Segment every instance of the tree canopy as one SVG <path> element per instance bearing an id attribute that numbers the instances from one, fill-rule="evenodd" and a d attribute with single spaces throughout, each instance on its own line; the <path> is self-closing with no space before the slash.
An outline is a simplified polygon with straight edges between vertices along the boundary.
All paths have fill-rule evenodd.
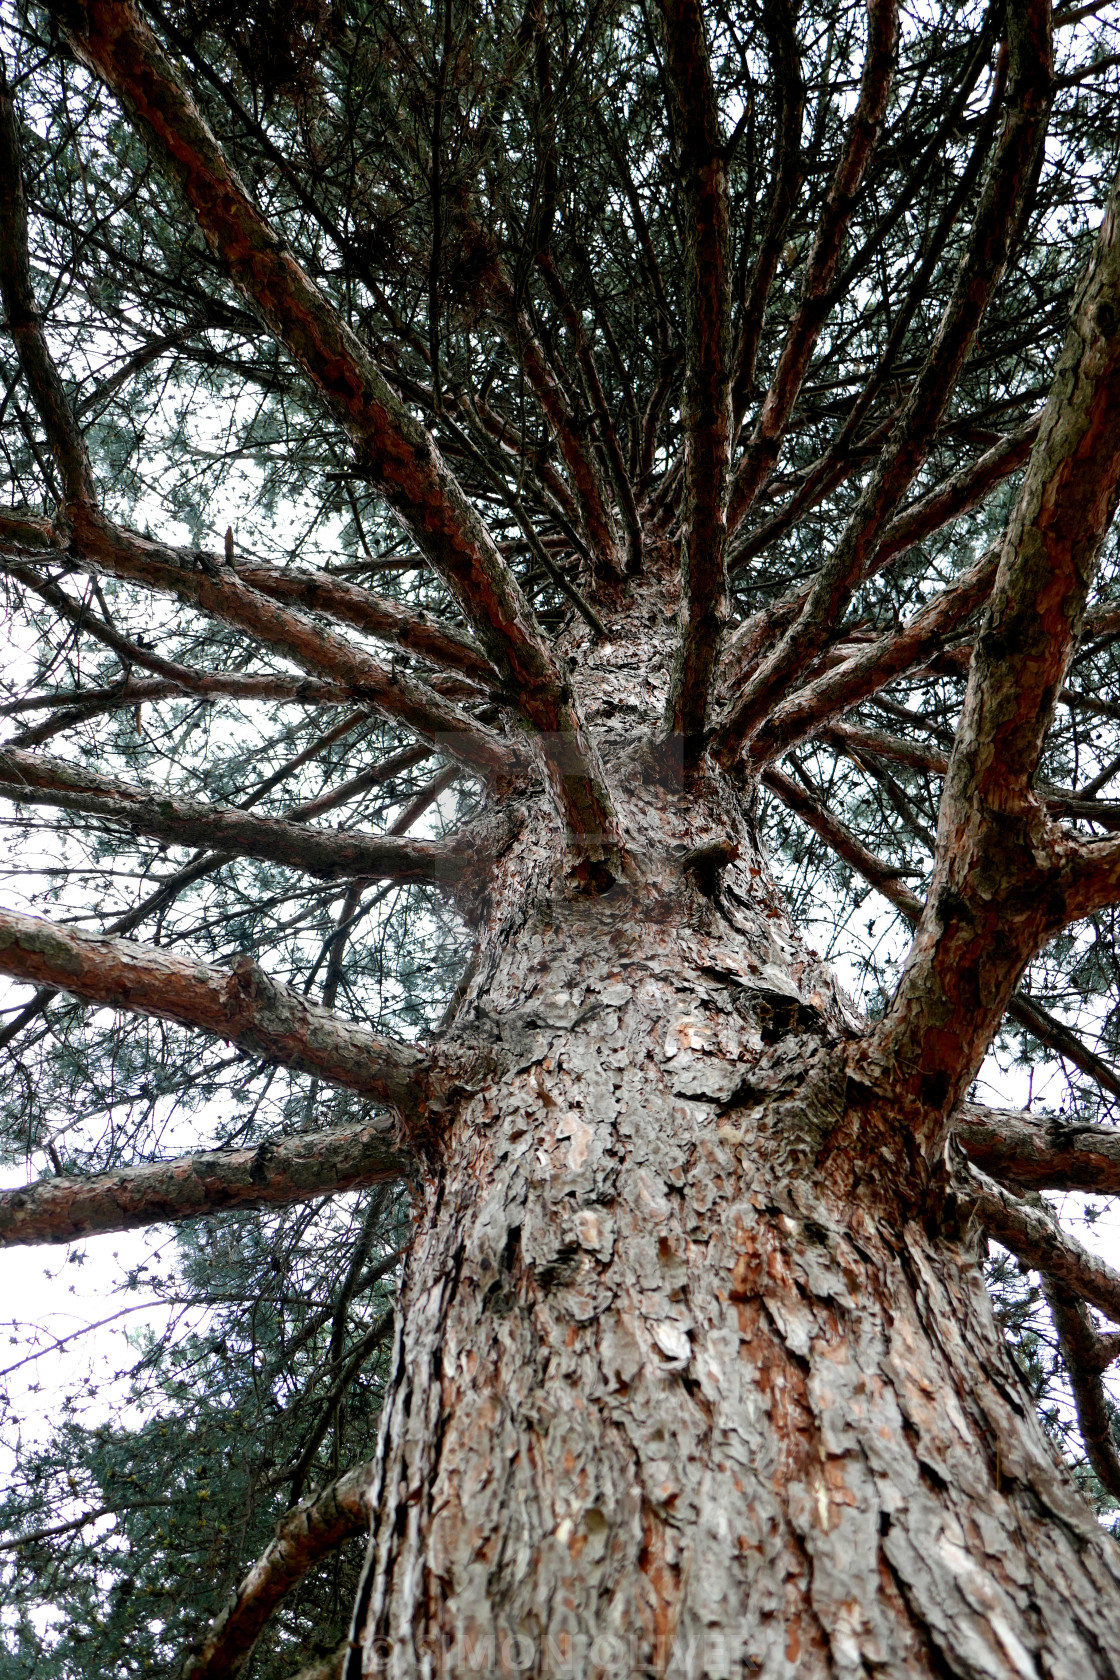
<path id="1" fill-rule="evenodd" d="M 7 637 L 0 775 L 9 855 L 0 970 L 20 984 L 5 995 L 0 1135 L 27 1188 L 0 1194 L 0 1241 L 58 1241 L 170 1219 L 177 1231 L 156 1290 L 198 1314 L 137 1345 L 128 1406 L 106 1422 L 74 1408 L 49 1442 L 20 1452 L 7 1498 L 5 1675 L 174 1672 L 193 1648 L 196 1674 L 335 1672 L 358 1576 L 369 1461 L 390 1351 L 393 1281 L 440 1114 L 476 1078 L 481 1038 L 447 1036 L 466 993 L 493 860 L 538 842 L 525 802 L 546 789 L 578 893 L 603 896 L 638 875 L 611 792 L 624 749 L 686 782 L 703 759 L 744 789 L 796 925 L 849 989 L 852 1030 L 884 1021 L 914 1102 L 953 1115 L 962 1195 L 999 1245 L 989 1276 L 1025 1382 L 1102 1514 L 1120 1502 L 1120 1443 L 1102 1374 L 1120 1347 L 1093 1315 L 1120 1320 L 1120 1277 L 1087 1255 L 1037 1191 L 1120 1194 L 1116 901 L 1120 901 L 1120 586 L 1112 522 L 1119 429 L 1114 175 L 1120 162 L 1120 29 L 1111 6 L 751 0 L 737 6 L 568 1 L 256 0 L 7 0 L 0 12 L 0 444 L 5 480 L 0 545 Z M 988 880 L 1021 873 L 999 912 L 1004 967 L 973 982 L 971 876 L 947 877 L 974 841 Z M 245 1583 L 228 1624 L 210 1624 L 264 1556 L 283 1607 L 262 1644 Z M 709 837 L 682 865 L 702 884 L 731 861 Z M 1068 572 L 1025 539 L 1053 508 Z M 925 1017 L 934 995 L 957 998 L 951 1051 Z M 572 673 L 594 659 L 611 672 L 600 696 L 579 692 Z M 303 1498 L 300 1545 L 271 1528 Z M 1069 347 L 1095 331 L 1088 376 Z"/>

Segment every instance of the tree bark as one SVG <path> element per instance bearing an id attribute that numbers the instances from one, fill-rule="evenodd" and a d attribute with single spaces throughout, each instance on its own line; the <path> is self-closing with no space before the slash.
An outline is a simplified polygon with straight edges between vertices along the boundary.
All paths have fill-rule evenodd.
<path id="1" fill-rule="evenodd" d="M 557 891 L 541 854 L 500 865 L 479 967 L 450 1035 L 500 1039 L 507 1062 L 455 1115 L 433 1161 L 405 1280 L 373 1502 L 376 1511 L 346 1676 L 558 1675 L 1060 1677 L 1120 1675 L 1120 1557 L 1060 1465 L 1006 1356 L 981 1278 L 978 1228 L 939 1165 L 914 1152 L 896 1114 L 845 1073 L 857 1025 L 825 968 L 798 942 L 744 816 L 734 824 L 739 853 L 706 845 L 716 812 L 712 786 L 689 802 L 633 775 L 624 817 L 647 841 L 644 895 L 620 890 L 581 906 Z"/>

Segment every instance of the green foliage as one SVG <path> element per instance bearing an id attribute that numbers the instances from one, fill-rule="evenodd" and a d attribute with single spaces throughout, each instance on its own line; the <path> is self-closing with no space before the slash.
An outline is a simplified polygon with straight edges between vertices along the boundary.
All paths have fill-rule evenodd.
<path id="1" fill-rule="evenodd" d="M 134 1364 L 112 1388 L 114 1412 L 73 1394 L 50 1440 L 18 1451 L 0 1514 L 4 1531 L 36 1536 L 5 1556 L 6 1637 L 0 1655 L 3 1679 L 100 1673 L 146 1676 L 171 1672 L 271 1537 L 272 1526 L 296 1498 L 372 1455 L 391 1337 L 386 1334 L 340 1397 L 336 1380 L 352 1348 L 390 1316 L 400 1249 L 409 1239 L 409 1207 L 402 1193 L 372 1193 L 272 1216 L 235 1216 L 187 1225 L 169 1245 L 167 1269 L 128 1281 L 171 1309 L 163 1334 L 145 1331 L 133 1339 Z M 358 1541 L 325 1560 L 285 1600 L 253 1673 L 276 1680 L 337 1643 L 345 1629 L 362 1554 Z"/>

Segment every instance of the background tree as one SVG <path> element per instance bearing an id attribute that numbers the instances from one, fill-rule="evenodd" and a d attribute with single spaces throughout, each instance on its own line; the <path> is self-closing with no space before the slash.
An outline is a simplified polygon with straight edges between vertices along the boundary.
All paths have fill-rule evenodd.
<path id="1" fill-rule="evenodd" d="M 473 1671 L 1114 1675 L 1120 1659 L 1120 1563 L 1050 1442 L 1064 1443 L 1101 1508 L 1120 1497 L 1120 1457 L 1102 1374 L 1119 1349 L 1120 1275 L 1077 1243 L 1040 1191 L 1118 1192 L 1114 913 L 1120 890 L 1116 565 L 1109 532 L 1120 474 L 1120 241 L 1114 179 L 1119 55 L 1108 7 L 830 5 L 490 6 L 64 1 L 5 9 L 0 141 L 0 282 L 7 330 L 0 423 L 9 488 L 0 534 L 12 642 L 0 776 L 17 842 L 0 969 L 21 984 L 3 1032 L 7 1148 L 34 1165 L 27 1187 L 0 1195 L 4 1241 L 44 1242 L 186 1220 L 161 1289 L 208 1312 L 139 1351 L 132 1417 L 88 1429 L 76 1417 L 24 1459 L 11 1497 L 12 1671 L 202 1674 Z M 1063 1065 L 1069 1091 L 1055 1115 L 980 1105 L 987 1055 Z M 990 1271 L 1017 1371 L 979 1279 L 985 1232 L 1003 1246 Z"/>

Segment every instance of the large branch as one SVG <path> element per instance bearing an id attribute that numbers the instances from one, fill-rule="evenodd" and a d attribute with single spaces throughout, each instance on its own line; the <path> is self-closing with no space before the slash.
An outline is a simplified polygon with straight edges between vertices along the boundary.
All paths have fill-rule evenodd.
<path id="1" fill-rule="evenodd" d="M 893 75 L 897 40 L 897 7 L 894 0 L 867 0 L 868 42 L 857 105 L 850 120 L 842 154 L 834 173 L 807 263 L 797 306 L 787 330 L 775 373 L 733 479 L 728 510 L 728 530 L 733 533 L 749 511 L 775 465 L 818 337 L 833 301 L 833 287 L 850 218 L 886 112 Z"/>
<path id="2" fill-rule="evenodd" d="M 0 796 L 20 803 L 41 804 L 102 818 L 170 844 L 217 852 L 228 858 L 240 856 L 263 860 L 322 878 L 357 877 L 453 885 L 479 855 L 476 837 L 443 842 L 310 827 L 296 821 L 256 816 L 239 809 L 149 792 L 75 767 L 63 761 L 14 749 L 0 749 Z"/>
<path id="3" fill-rule="evenodd" d="M 925 908 L 922 900 L 902 883 L 899 872 L 874 855 L 824 804 L 773 765 L 764 772 L 761 780 L 841 858 L 893 905 L 916 928 Z M 1109 1093 L 1120 1096 L 1120 1076 L 1068 1028 L 1022 992 L 1014 992 L 1006 1003 L 1006 1012 L 1040 1042 L 1079 1067 Z"/>
<path id="4" fill-rule="evenodd" d="M 796 29 L 796 6 L 789 0 L 763 0 L 763 27 L 766 35 L 772 93 L 775 109 L 774 161 L 771 176 L 771 191 L 763 234 L 748 287 L 737 347 L 732 385 L 733 425 L 737 428 L 750 398 L 767 303 L 795 205 L 802 172 L 801 139 L 805 94 Z"/>
<path id="5" fill-rule="evenodd" d="M 937 856 L 929 900 L 894 1001 L 869 1048 L 869 1055 L 926 1106 L 934 1132 L 979 1065 L 1025 964 L 1068 920 L 1085 912 L 1099 867 L 1117 852 L 1117 841 L 1079 842 L 1052 824 L 1033 784 L 1041 748 L 1073 654 L 1100 551 L 1120 486 L 1120 177 L 1113 187 L 1087 277 L 1081 287 L 1036 443 L 1006 535 L 988 614 L 972 655 L 968 687 L 942 795 Z"/>
<path id="6" fill-rule="evenodd" d="M 342 699 L 362 701 L 407 725 L 479 773 L 512 772 L 517 766 L 516 754 L 500 738 L 420 680 L 386 668 L 373 657 L 297 609 L 280 604 L 246 583 L 217 557 L 167 546 L 112 524 L 94 507 L 71 508 L 68 554 L 99 571 L 150 590 L 161 591 L 255 639 L 316 677 L 333 683 Z M 124 656 L 190 685 L 190 669 L 127 645 Z M 112 646 L 122 641 L 110 627 L 83 616 L 81 625 Z M 40 589 L 61 611 L 65 596 L 44 583 Z M 80 610 L 70 602 L 68 617 Z"/>
<path id="7" fill-rule="evenodd" d="M 1089 1302 L 1115 1322 L 1120 1323 L 1120 1273 L 1058 1226 L 1047 1210 L 1031 1204 L 995 1182 L 976 1167 L 966 1166 L 962 1159 L 957 1165 L 954 1182 L 960 1194 L 974 1202 L 977 1214 L 987 1231 L 1001 1244 L 1038 1271 L 1049 1275 L 1082 1299 Z"/>
<path id="8" fill-rule="evenodd" d="M 900 675 L 926 660 L 943 645 L 945 637 L 980 608 L 992 589 L 999 558 L 998 550 L 992 549 L 957 582 L 925 606 L 901 632 L 872 643 L 806 685 L 776 709 L 754 738 L 751 758 L 760 763 L 767 762 L 895 680 Z"/>
<path id="9" fill-rule="evenodd" d="M 12 911 L 0 911 L 0 973 L 18 980 L 62 990 L 92 1004 L 165 1019 L 215 1035 L 245 1050 L 250 1055 L 304 1072 L 394 1106 L 406 1116 L 417 1115 L 439 1090 L 431 1060 L 424 1052 L 351 1023 L 310 1002 L 295 989 L 272 980 L 247 956 L 232 969 L 223 969 L 121 939 L 82 933 Z"/>
<path id="10" fill-rule="evenodd" d="M 1077 1296 L 1044 1274 L 1043 1285 L 1059 1341 L 1059 1346 L 1073 1392 L 1079 1428 L 1091 1466 L 1106 1491 L 1120 1501 L 1120 1461 L 1109 1402 L 1101 1380 L 1102 1340 L 1087 1309 Z"/>
<path id="11" fill-rule="evenodd" d="M 322 572 L 276 567 L 238 560 L 235 568 L 241 579 L 270 598 L 342 621 L 431 662 L 458 672 L 487 689 L 497 684 L 497 673 L 471 635 L 443 623 L 417 608 L 408 607 L 374 591 Z"/>
<path id="12" fill-rule="evenodd" d="M 494 540 L 440 456 L 434 440 L 393 391 L 357 338 L 252 204 L 166 55 L 130 0 L 85 0 L 80 8 L 54 0 L 74 52 L 120 99 L 182 191 L 212 252 L 350 434 L 361 462 L 420 548 L 454 593 L 526 722 L 539 733 L 554 795 L 582 849 L 594 860 L 614 854 L 618 841 L 616 824 L 593 747 L 586 736 L 569 684 Z"/>
<path id="13" fill-rule="evenodd" d="M 1011 59 L 1009 107 L 960 266 L 933 343 L 898 422 L 834 550 L 816 574 L 799 615 L 748 681 L 731 715 L 722 726 L 716 751 L 723 761 L 730 764 L 787 692 L 793 679 L 812 662 L 836 630 L 856 588 L 866 575 L 884 528 L 929 451 L 990 300 L 1003 274 L 1023 199 L 1045 132 L 1052 96 L 1048 0 L 1011 0 L 1007 9 Z"/>
<path id="14" fill-rule="evenodd" d="M 373 1465 L 362 1464 L 297 1505 L 279 1520 L 273 1540 L 242 1581 L 183 1666 L 181 1680 L 236 1680 L 248 1663 L 265 1623 L 284 1595 L 318 1562 L 350 1538 L 367 1531 L 371 1519 L 370 1494 L 375 1479 Z"/>
<path id="15" fill-rule="evenodd" d="M 681 638 L 671 673 L 665 727 L 683 739 L 686 758 L 692 758 L 703 739 L 710 689 L 729 608 L 724 548 L 727 530 L 725 503 L 731 450 L 729 233 L 728 229 L 728 172 L 700 0 L 662 0 L 661 10 L 678 179 L 684 227 L 685 369 L 682 403 L 684 497 L 681 518 Z"/>
<path id="16" fill-rule="evenodd" d="M 953 1116 L 953 1132 L 973 1162 L 991 1176 L 1027 1190 L 1077 1191 L 1099 1195 L 1120 1195 L 1120 1128 L 1070 1123 L 1060 1117 L 1040 1117 L 1028 1112 L 995 1110 L 966 1102 Z"/>
<path id="17" fill-rule="evenodd" d="M 252 1148 L 210 1151 L 136 1167 L 118 1169 L 85 1177 L 66 1176 L 43 1179 L 22 1188 L 0 1191 L 0 1246 L 69 1242 L 93 1235 L 256 1207 L 286 1204 L 358 1189 L 400 1177 L 408 1171 L 408 1160 L 392 1147 L 382 1123 L 270 1140 Z"/>

